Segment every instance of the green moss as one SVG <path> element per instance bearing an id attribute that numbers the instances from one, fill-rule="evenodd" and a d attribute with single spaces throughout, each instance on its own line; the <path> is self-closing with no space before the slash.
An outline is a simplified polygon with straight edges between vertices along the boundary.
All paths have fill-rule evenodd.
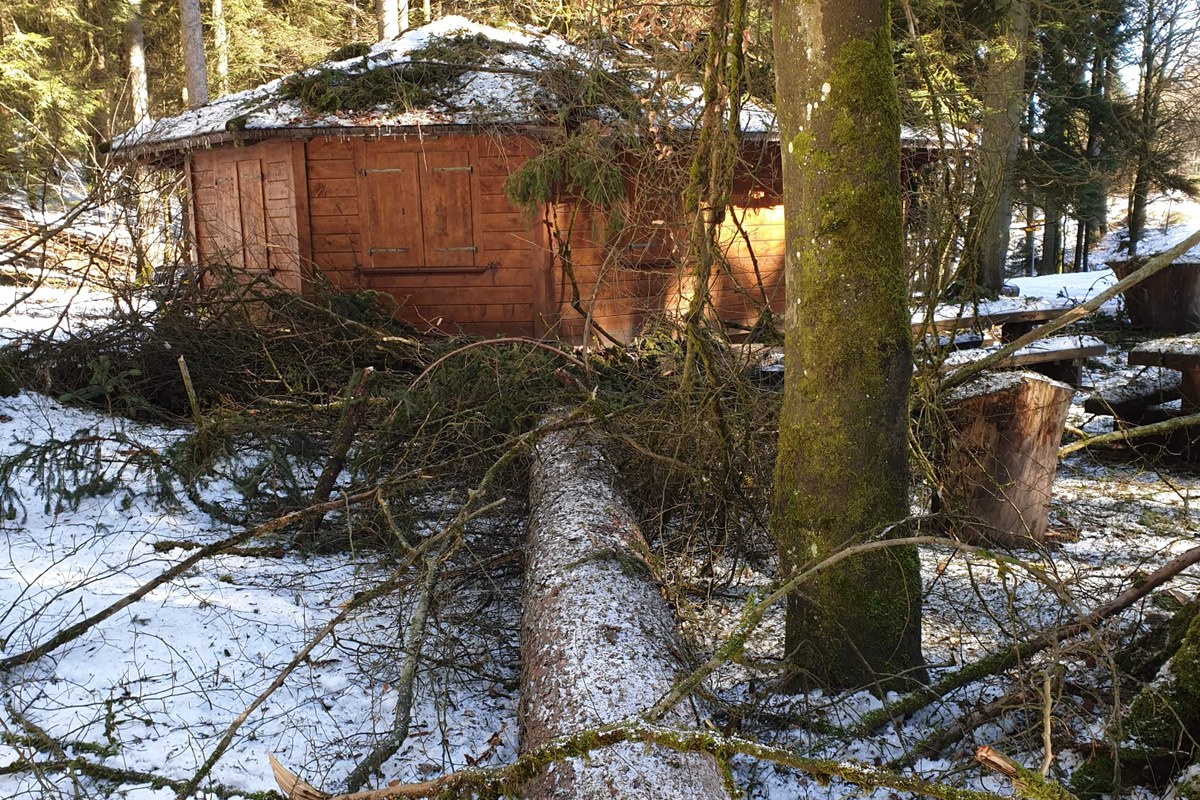
<path id="1" fill-rule="evenodd" d="M 338 62 L 356 58 L 363 58 L 367 56 L 371 49 L 371 44 L 364 42 L 351 42 L 334 49 L 328 55 L 325 61 L 332 62 Z"/>
<path id="2" fill-rule="evenodd" d="M 804 324 L 791 323 L 788 331 L 786 400 L 781 421 L 772 524 L 784 564 L 789 574 L 907 516 L 907 408 L 911 369 L 911 345 L 902 254 L 898 132 L 899 122 L 887 28 L 882 25 L 876 32 L 839 44 L 829 67 L 808 66 L 824 78 L 789 119 L 804 119 L 803 131 L 793 135 L 785 166 L 785 201 L 788 205 L 788 314 Z M 900 548 L 847 559 L 824 573 L 790 601 L 787 646 L 807 682 L 839 687 L 870 685 L 885 688 L 903 683 L 902 673 L 921 679 L 919 570 L 916 550 Z"/>
<path id="3" fill-rule="evenodd" d="M 1072 787 L 1080 797 L 1087 798 L 1115 792 L 1144 780 L 1152 779 L 1156 783 L 1165 782 L 1194 756 L 1200 735 L 1200 616 L 1193 616 L 1181 643 L 1169 662 L 1166 674 L 1137 693 L 1124 717 L 1123 727 L 1133 746 L 1119 749 L 1121 786 L 1115 785 L 1112 756 L 1098 756 L 1076 772 L 1072 779 Z"/>
<path id="4" fill-rule="evenodd" d="M 1107 753 L 1098 753 L 1089 761 L 1073 772 L 1070 782 L 1070 790 L 1081 800 L 1091 800 L 1100 796 L 1113 793 L 1116 789 L 1115 776 L 1115 765 L 1111 756 Z"/>
<path id="5" fill-rule="evenodd" d="M 496 41 L 479 34 L 472 36 L 457 36 L 431 40 L 426 46 L 409 51 L 407 62 L 373 68 L 367 56 L 371 48 L 366 45 L 349 45 L 331 55 L 331 60 L 342 61 L 358 56 L 363 59 L 357 69 L 320 68 L 295 74 L 284 80 L 279 92 L 283 97 L 298 100 L 308 113 L 329 114 L 370 110 L 383 106 L 400 110 L 425 106 L 433 101 L 458 89 L 464 74 L 484 64 L 491 58 L 518 49 L 518 45 Z"/>

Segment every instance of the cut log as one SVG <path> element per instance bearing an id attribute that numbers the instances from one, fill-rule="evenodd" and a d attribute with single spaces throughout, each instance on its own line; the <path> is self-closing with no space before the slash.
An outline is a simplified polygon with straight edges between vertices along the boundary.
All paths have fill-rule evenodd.
<path id="1" fill-rule="evenodd" d="M 1048 527 L 1049 503 L 1065 421 L 1073 393 L 1071 387 L 1030 372 L 988 374 L 954 391 L 948 401 L 950 440 L 942 470 L 938 509 L 946 513 L 952 533 L 963 540 L 1013 547 L 1041 545 Z"/>
<path id="2" fill-rule="evenodd" d="M 686 665 L 673 616 L 646 561 L 647 548 L 629 507 L 613 488 L 611 474 L 594 443 L 577 430 L 549 434 L 535 447 L 522 623 L 521 748 L 526 752 L 558 737 L 588 731 L 646 711 L 671 688 Z M 662 747 L 622 744 L 548 765 L 525 789 L 527 800 L 555 798 L 728 798 L 718 763 L 708 754 L 675 752 Z M 678 706 L 664 723 L 696 728 L 697 719 Z"/>

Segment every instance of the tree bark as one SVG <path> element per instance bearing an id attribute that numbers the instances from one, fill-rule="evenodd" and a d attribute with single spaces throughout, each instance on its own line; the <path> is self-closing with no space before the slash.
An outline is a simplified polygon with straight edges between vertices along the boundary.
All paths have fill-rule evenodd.
<path id="1" fill-rule="evenodd" d="M 377 0 L 377 11 L 378 33 L 380 41 L 393 39 L 400 34 L 399 11 L 400 0 Z"/>
<path id="2" fill-rule="evenodd" d="M 228 94 L 229 53 L 228 38 L 228 31 L 223 9 L 223 0 L 212 0 L 213 38 L 216 57 L 217 90 L 218 96 Z"/>
<path id="3" fill-rule="evenodd" d="M 207 78 L 201 17 L 199 0 L 179 0 L 181 35 L 181 45 L 184 64 L 187 103 L 190 109 L 205 105 L 208 101 Z"/>
<path id="4" fill-rule="evenodd" d="M 1070 387 L 1028 371 L 985 376 L 959 390 L 948 411 L 952 442 L 943 465 L 939 500 L 950 521 L 950 530 L 964 541 L 1013 547 L 1037 546 L 1043 542 L 1048 525 L 1049 503 L 1063 431 L 1073 392 Z"/>
<path id="5" fill-rule="evenodd" d="M 1046 275 L 1062 273 L 1062 233 L 1061 204 L 1057 197 L 1050 196 L 1046 201 L 1042 256 L 1040 266 L 1037 271 L 1039 275 Z"/>
<path id="6" fill-rule="evenodd" d="M 977 182 L 971 208 L 969 239 L 968 268 L 973 264 L 976 284 L 989 296 L 996 296 L 1002 287 L 1009 243 L 1015 192 L 1014 167 L 1018 156 L 1021 134 L 1020 127 L 1025 111 L 1025 66 L 1029 27 L 1029 0 L 996 0 L 1009 8 L 1000 20 L 985 57 L 985 71 L 982 95 L 983 106 L 977 164 Z"/>
<path id="7" fill-rule="evenodd" d="M 149 117 L 149 102 L 148 85 L 144 49 L 144 33 L 141 0 L 130 0 L 130 15 L 125 27 L 125 36 L 129 62 L 129 83 L 134 125 Z"/>
<path id="8" fill-rule="evenodd" d="M 881 0 L 775 0 L 774 42 L 783 156 L 786 221 L 786 369 L 771 524 L 785 578 L 838 549 L 908 517 L 908 395 L 912 372 L 911 336 L 903 265 L 899 176 L 899 110 L 894 81 L 887 4 Z M 915 547 L 905 547 L 846 559 L 789 599 L 785 650 L 795 669 L 794 688 L 816 684 L 837 688 L 871 685 L 878 689 L 925 677 L 920 648 L 921 602 L 919 563 Z"/>
<path id="9" fill-rule="evenodd" d="M 644 558 L 649 552 L 628 506 L 612 487 L 612 477 L 596 447 L 577 431 L 563 431 L 546 436 L 536 447 L 531 480 L 531 501 L 522 624 L 521 751 L 529 752 L 557 738 L 577 734 L 643 714 L 672 689 L 678 673 L 686 668 L 673 617 Z M 523 791 L 528 799 L 557 798 L 728 798 L 717 763 L 710 755 L 695 753 L 675 753 L 656 745 L 647 748 L 619 745 L 592 753 L 588 759 L 570 758 L 545 768 Z M 696 719 L 677 705 L 666 718 L 667 724 L 696 728 Z"/>
<path id="10" fill-rule="evenodd" d="M 128 220 L 134 243 L 134 252 L 137 274 L 147 280 L 151 278 L 155 269 L 166 260 L 166 241 L 159 195 L 153 174 L 144 167 L 134 167 L 128 184 L 135 197 L 126 206 L 132 218 Z M 129 0 L 130 14 L 124 32 L 129 64 L 129 88 L 133 121 L 135 125 L 149 118 L 149 103 L 148 82 L 145 59 L 143 17 L 141 0 Z"/>

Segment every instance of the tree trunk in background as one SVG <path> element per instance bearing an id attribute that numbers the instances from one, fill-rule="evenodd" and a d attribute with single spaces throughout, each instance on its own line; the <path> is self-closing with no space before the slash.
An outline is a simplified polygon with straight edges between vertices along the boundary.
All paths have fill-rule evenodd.
<path id="1" fill-rule="evenodd" d="M 187 104 L 192 108 L 204 105 L 208 102 L 208 94 L 202 23 L 200 11 L 199 0 L 179 0 L 182 51 L 184 63 Z"/>
<path id="2" fill-rule="evenodd" d="M 228 94 L 229 51 L 228 44 L 228 32 L 223 10 L 223 0 L 212 0 L 213 37 L 216 56 L 217 90 L 218 96 Z"/>
<path id="3" fill-rule="evenodd" d="M 400 0 L 377 0 L 378 28 L 378 33 L 380 41 L 393 39 L 400 34 L 399 11 Z"/>
<path id="4" fill-rule="evenodd" d="M 912 371 L 911 336 L 903 260 L 899 171 L 899 116 L 886 0 L 775 0 L 774 39 L 786 215 L 786 372 L 771 523 L 784 579 L 855 542 L 880 535 L 908 516 L 908 397 Z M 819 574 L 788 600 L 786 654 L 796 669 L 793 686 L 887 687 L 925 678 L 921 649 L 921 588 L 917 550 L 908 546 L 850 558 Z"/>
<path id="5" fill-rule="evenodd" d="M 1020 126 L 1026 108 L 1025 66 L 1029 27 L 1029 0 L 996 0 L 1008 7 L 1008 13 L 1002 17 L 987 50 L 982 95 L 983 106 L 975 192 L 972 202 L 968 234 L 967 275 L 974 273 L 975 284 L 991 297 L 997 295 L 1002 287 L 1009 243 L 1015 191 L 1014 169 L 1019 151 L 1021 133 Z"/>
<path id="6" fill-rule="evenodd" d="M 1061 272 L 1062 237 L 1061 230 L 1061 209 L 1060 202 L 1055 198 L 1051 197 L 1046 200 L 1042 255 L 1040 266 L 1037 271 L 1039 275 L 1057 274 Z"/>
<path id="7" fill-rule="evenodd" d="M 1131 257 L 1137 254 L 1138 244 L 1143 237 L 1146 225 L 1147 209 L 1152 180 L 1154 154 L 1157 141 L 1163 86 L 1167 79 L 1166 72 L 1171 61 L 1175 35 L 1176 9 L 1155 0 L 1148 0 L 1142 27 L 1142 52 L 1139 68 L 1139 84 L 1138 101 L 1139 125 L 1135 147 L 1137 158 L 1134 181 L 1129 203 L 1129 253 Z M 1166 19 L 1166 32 L 1157 30 L 1158 24 Z"/>
<path id="8" fill-rule="evenodd" d="M 136 270 L 139 277 L 148 280 L 153 276 L 154 270 L 166 260 L 166 245 L 160 194 L 156 190 L 152 172 L 145 167 L 134 167 L 127 188 L 135 194 L 131 202 L 125 202 L 127 220 L 133 239 Z M 129 86 L 134 124 L 138 124 L 149 118 L 149 99 L 144 47 L 144 35 L 141 0 L 130 0 L 130 17 L 124 30 L 129 64 Z"/>
<path id="9" fill-rule="evenodd" d="M 149 116 L 149 94 L 144 49 L 144 35 L 141 0 L 130 0 L 130 16 L 125 28 L 125 36 L 129 66 L 129 86 L 133 121 L 136 125 Z"/>

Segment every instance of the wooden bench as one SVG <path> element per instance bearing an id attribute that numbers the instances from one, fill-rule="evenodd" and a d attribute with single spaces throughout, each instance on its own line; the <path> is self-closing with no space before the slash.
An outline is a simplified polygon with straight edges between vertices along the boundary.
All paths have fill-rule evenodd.
<path id="1" fill-rule="evenodd" d="M 1054 379 L 1078 388 L 1081 382 L 1083 362 L 1088 358 L 1103 356 L 1108 350 L 1103 341 L 1093 336 L 1072 335 L 1052 337 L 1037 341 L 1018 350 L 995 365 L 994 369 L 1028 368 Z M 943 372 L 986 357 L 997 350 L 997 345 L 977 349 L 956 351 L 949 354 L 942 366 Z"/>
<path id="2" fill-rule="evenodd" d="M 1163 404 L 1180 398 L 1181 376 L 1179 372 L 1158 367 L 1145 367 L 1130 375 L 1121 375 L 1094 388 L 1093 394 L 1085 399 L 1083 407 L 1086 413 L 1101 415 L 1111 415 L 1121 420 L 1138 424 L 1156 420 L 1149 413 L 1150 407 Z"/>
<path id="3" fill-rule="evenodd" d="M 1158 339 L 1142 343 L 1131 350 L 1127 361 L 1131 365 L 1153 366 L 1178 371 L 1180 375 L 1179 392 L 1184 410 L 1193 411 L 1200 410 L 1200 333 L 1181 336 Z"/>

